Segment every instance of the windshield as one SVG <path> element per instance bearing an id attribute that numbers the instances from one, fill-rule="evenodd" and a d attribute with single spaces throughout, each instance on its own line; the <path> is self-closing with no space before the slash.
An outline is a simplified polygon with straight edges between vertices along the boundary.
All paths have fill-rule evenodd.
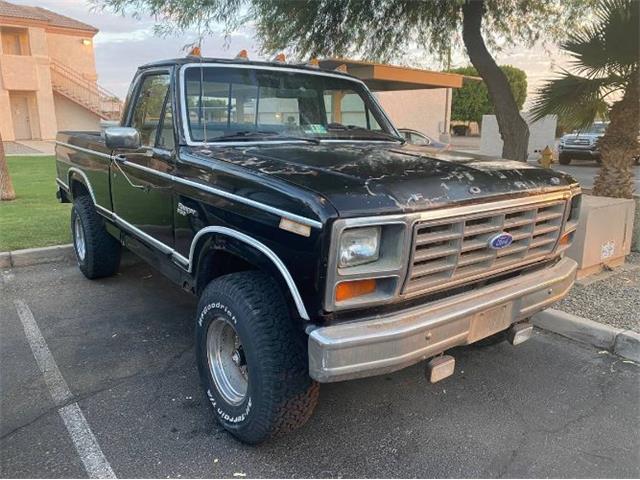
<path id="1" fill-rule="evenodd" d="M 277 140 L 287 139 L 296 140 L 340 139 L 349 140 L 396 140 L 395 133 L 371 98 L 370 94 L 360 83 L 336 77 L 289 71 L 246 68 L 199 66 L 192 66 L 185 69 L 186 121 L 191 140 L 198 142 Z"/>
<path id="2" fill-rule="evenodd" d="M 574 133 L 581 134 L 604 134 L 607 127 L 607 123 L 597 123 L 593 124 L 584 130 L 578 130 L 574 131 Z"/>

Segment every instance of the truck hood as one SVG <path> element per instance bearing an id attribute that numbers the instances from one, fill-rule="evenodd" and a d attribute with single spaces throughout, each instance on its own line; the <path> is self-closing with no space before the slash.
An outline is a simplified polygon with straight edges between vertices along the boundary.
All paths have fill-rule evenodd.
<path id="1" fill-rule="evenodd" d="M 517 162 L 452 151 L 441 152 L 427 147 L 381 143 L 323 143 L 318 145 L 297 143 L 209 148 L 205 150 L 191 149 L 192 154 L 216 158 L 249 170 L 255 174 L 278 178 L 315 192 L 327 198 L 343 217 L 420 211 L 454 203 L 469 202 L 505 195 L 525 195 L 561 189 L 577 182 L 565 174 Z"/>

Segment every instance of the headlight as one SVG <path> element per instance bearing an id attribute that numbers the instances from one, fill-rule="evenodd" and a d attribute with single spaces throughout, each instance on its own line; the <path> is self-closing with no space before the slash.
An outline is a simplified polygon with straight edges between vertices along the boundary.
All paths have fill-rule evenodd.
<path id="1" fill-rule="evenodd" d="M 327 287 L 325 293 L 324 307 L 326 311 L 332 311 L 352 308 L 358 306 L 384 304 L 399 295 L 408 265 L 411 235 L 410 230 L 413 217 L 403 217 L 382 218 L 377 217 L 350 219 L 338 219 L 334 222 L 327 265 Z"/>
<path id="2" fill-rule="evenodd" d="M 339 267 L 349 267 L 364 264 L 375 261 L 379 258 L 380 246 L 380 237 L 381 229 L 379 225 L 375 227 L 355 228 L 344 230 L 341 237 L 339 245 Z"/>

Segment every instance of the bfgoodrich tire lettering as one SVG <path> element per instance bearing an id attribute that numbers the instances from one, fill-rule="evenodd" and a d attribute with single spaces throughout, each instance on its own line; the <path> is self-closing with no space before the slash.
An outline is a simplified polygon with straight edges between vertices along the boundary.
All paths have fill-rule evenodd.
<path id="1" fill-rule="evenodd" d="M 77 261 L 80 269 L 87 278 L 94 279 L 113 275 L 118 271 L 121 253 L 121 247 L 118 241 L 106 231 L 102 217 L 96 211 L 92 199 L 87 195 L 83 195 L 74 199 L 71 215 L 71 227 Z"/>
<path id="2" fill-rule="evenodd" d="M 306 336 L 300 327 L 290 317 L 283 295 L 273 278 L 261 272 L 251 271 L 227 275 L 214 280 L 205 288 L 200 299 L 195 331 L 197 363 L 204 391 L 217 419 L 222 426 L 243 442 L 254 444 L 276 435 L 290 431 L 301 426 L 309 419 L 317 402 L 320 387 L 308 375 Z M 247 375 L 246 393 L 241 401 L 231 403 L 228 396 L 218 389 L 211 370 L 207 344 L 207 333 L 212 322 L 218 322 L 223 318 L 237 334 Z"/>

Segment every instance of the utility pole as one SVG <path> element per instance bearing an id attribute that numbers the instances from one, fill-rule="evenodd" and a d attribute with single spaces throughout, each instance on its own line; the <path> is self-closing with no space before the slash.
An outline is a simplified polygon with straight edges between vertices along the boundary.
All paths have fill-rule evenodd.
<path id="1" fill-rule="evenodd" d="M 451 99 L 452 95 L 451 88 L 447 88 L 445 94 L 445 102 L 444 121 L 443 130 L 440 134 L 440 141 L 446 143 L 450 143 L 450 133 Z M 447 53 L 446 67 L 446 71 L 449 71 L 451 67 L 451 45 L 449 45 Z"/>

